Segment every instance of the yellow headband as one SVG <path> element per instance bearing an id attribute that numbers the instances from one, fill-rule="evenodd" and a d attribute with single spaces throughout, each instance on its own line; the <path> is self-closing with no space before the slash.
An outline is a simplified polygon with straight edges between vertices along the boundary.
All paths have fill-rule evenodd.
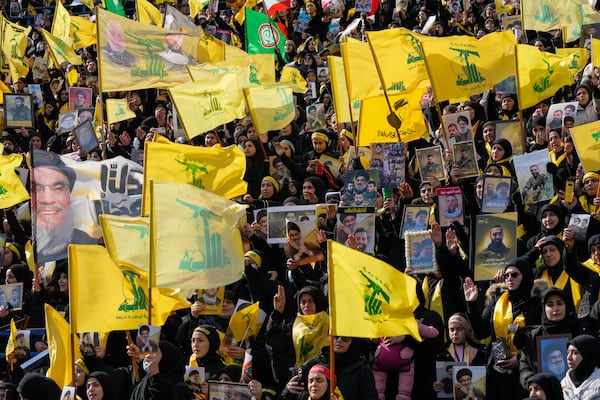
<path id="1" fill-rule="evenodd" d="M 342 129 L 341 132 L 343 135 L 349 139 L 354 142 L 354 135 L 349 131 L 345 129 Z"/>
<path id="2" fill-rule="evenodd" d="M 600 181 L 600 174 L 599 174 L 595 172 L 587 172 L 583 177 L 582 182 L 586 183 L 585 182 L 587 179 L 592 178 L 596 180 Z"/>
<path id="3" fill-rule="evenodd" d="M 311 140 L 320 139 L 326 142 L 329 142 L 329 139 L 327 135 L 321 132 L 314 132 L 311 136 Z"/>
<path id="4" fill-rule="evenodd" d="M 74 363 L 87 375 L 91 374 L 87 366 L 86 365 L 84 360 L 80 358 Z"/>
<path id="5" fill-rule="evenodd" d="M 13 260 L 13 264 L 18 263 L 21 261 L 21 254 L 19 250 L 18 250 L 16 246 L 10 242 L 6 242 L 5 245 L 5 247 L 9 249 L 18 256 L 18 260 Z"/>
<path id="6" fill-rule="evenodd" d="M 276 179 L 271 176 L 266 176 L 262 179 L 263 183 L 265 181 L 271 182 L 275 190 L 275 192 L 279 192 L 280 188 L 280 184 L 279 183 Z"/>
<path id="7" fill-rule="evenodd" d="M 253 251 L 249 251 L 245 253 L 245 257 L 247 257 L 251 259 L 256 265 L 257 267 L 261 267 L 262 263 L 262 259 L 260 255 Z"/>

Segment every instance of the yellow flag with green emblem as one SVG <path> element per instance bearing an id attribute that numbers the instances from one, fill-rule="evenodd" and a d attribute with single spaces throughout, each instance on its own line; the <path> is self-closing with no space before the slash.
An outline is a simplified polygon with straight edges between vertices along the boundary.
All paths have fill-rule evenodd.
<path id="1" fill-rule="evenodd" d="M 235 72 L 227 72 L 209 81 L 195 81 L 169 88 L 169 94 L 177 111 L 178 116 L 188 137 L 192 138 L 235 119 L 246 117 L 244 96 Z"/>
<path id="2" fill-rule="evenodd" d="M 524 109 L 534 106 L 543 100 L 553 96 L 561 87 L 573 84 L 574 80 L 573 76 L 568 67 L 569 63 L 569 58 L 546 52 L 542 52 L 534 46 L 523 44 L 518 44 L 516 48 L 517 59 L 518 87 L 518 94 L 519 106 Z"/>
<path id="3" fill-rule="evenodd" d="M 417 280 L 399 271 L 390 265 L 376 258 L 338 243 L 328 240 L 328 262 L 330 329 L 331 335 L 370 338 L 388 336 L 409 335 L 417 340 L 421 340 L 416 319 L 413 314 L 419 304 L 416 292 Z"/>
<path id="4" fill-rule="evenodd" d="M 57 383 L 61 387 L 71 384 L 73 380 L 72 366 L 75 361 L 72 350 L 70 335 L 70 328 L 69 324 L 65 318 L 49 304 L 44 304 L 45 314 L 45 321 L 46 333 L 48 340 L 48 345 L 50 365 L 46 375 Z M 77 347 L 77 352 L 80 353 Z"/>
<path id="5" fill-rule="evenodd" d="M 330 71 L 332 91 L 335 112 L 337 121 L 346 123 L 352 120 L 357 121 L 359 117 L 360 107 L 360 100 L 354 100 L 350 106 L 344 65 L 342 57 L 332 56 L 328 56 L 328 63 Z"/>
<path id="6" fill-rule="evenodd" d="M 107 122 L 110 124 L 114 122 L 118 122 L 132 118 L 136 118 L 136 114 L 130 109 L 127 99 L 123 98 L 124 99 L 106 99 L 106 108 Z"/>
<path id="7" fill-rule="evenodd" d="M 135 267 L 141 270 L 148 271 L 149 267 L 150 235 L 150 222 L 148 217 L 137 217 L 119 216 L 107 214 L 103 214 L 99 216 L 102 229 L 104 242 L 111 258 L 119 265 L 125 265 Z"/>
<path id="8" fill-rule="evenodd" d="M 422 38 L 421 44 L 425 55 L 425 61 L 428 71 L 445 71 L 445 73 L 435 73 L 429 76 L 436 100 L 441 101 L 456 98 L 467 98 L 471 95 L 484 92 L 503 80 L 515 74 L 515 39 L 512 31 L 487 33 L 481 40 L 468 36 L 455 36 L 436 38 Z"/>
<path id="9" fill-rule="evenodd" d="M 188 66 L 189 73 L 193 81 L 198 81 L 213 80 L 222 75 L 228 73 L 234 73 L 237 77 L 240 88 L 246 88 L 251 86 L 249 79 L 250 71 L 250 59 L 245 60 L 239 59 L 219 62 L 212 64 L 208 63 L 204 63 L 200 65 Z"/>
<path id="10" fill-rule="evenodd" d="M 244 308 L 239 310 L 232 315 L 230 319 L 229 326 L 237 343 L 240 343 L 244 340 L 256 335 L 258 332 L 259 302 L 251 304 Z"/>
<path id="11" fill-rule="evenodd" d="M 294 93 L 298 93 L 302 94 L 306 93 L 307 89 L 307 83 L 298 68 L 288 66 L 284 66 L 282 70 L 279 82 L 287 85 L 291 86 Z"/>
<path id="12" fill-rule="evenodd" d="M 188 1 L 190 12 L 190 16 L 193 20 L 194 19 L 198 13 L 206 7 L 210 2 L 209 0 L 190 0 Z"/>
<path id="13" fill-rule="evenodd" d="M 29 194 L 18 175 L 16 174 L 15 169 L 21 165 L 23 158 L 21 154 L 16 154 L 4 155 L 0 154 L 0 209 L 6 209 L 29 199 Z"/>
<path id="14" fill-rule="evenodd" d="M 593 122 L 576 126 L 570 128 L 572 138 L 585 171 L 596 171 L 600 170 L 600 159 L 597 154 L 600 154 L 600 121 L 595 121 Z"/>
<path id="15" fill-rule="evenodd" d="M 250 69 L 250 82 L 254 84 L 263 85 L 267 85 L 275 83 L 276 74 L 275 73 L 274 54 L 248 54 L 251 60 Z"/>
<path id="16" fill-rule="evenodd" d="M 366 98 L 378 96 L 383 94 L 381 85 L 375 63 L 370 50 L 369 44 L 349 37 L 347 41 L 341 44 L 341 48 L 349 100 L 352 102 Z"/>
<path id="17" fill-rule="evenodd" d="M 245 207 L 221 196 L 188 184 L 151 182 L 151 225 L 150 230 L 151 252 L 150 262 L 152 287 L 192 289 L 200 289 L 224 286 L 241 279 L 244 268 L 244 255 L 240 230 L 237 227 L 238 221 L 245 212 Z"/>
<path id="18" fill-rule="evenodd" d="M 59 66 L 63 63 L 67 63 L 75 65 L 83 65 L 82 57 L 75 53 L 74 49 L 68 44 L 60 38 L 55 36 L 43 29 L 41 31 L 44 38 L 48 45 L 48 49 L 55 66 Z"/>
<path id="19" fill-rule="evenodd" d="M 137 20 L 140 22 L 156 26 L 161 27 L 163 26 L 162 15 L 156 7 L 146 0 L 135 0 L 135 4 Z"/>
<path id="20" fill-rule="evenodd" d="M 292 122 L 295 116 L 295 108 L 293 98 L 292 88 L 279 86 L 264 86 L 260 87 L 256 86 L 244 90 L 250 114 L 258 133 L 266 133 L 271 130 L 278 130 L 286 126 Z"/>
<path id="21" fill-rule="evenodd" d="M 96 24 L 87 18 L 76 16 L 71 16 L 70 21 L 70 34 L 73 40 L 73 48 L 75 49 L 84 48 L 96 44 L 97 40 L 96 35 Z"/>
<path id="22" fill-rule="evenodd" d="M 552 0 L 530 0 L 522 3 L 521 5 L 523 24 L 523 28 L 527 30 L 537 30 L 546 32 L 555 29 L 561 29 L 561 22 L 558 16 L 557 8 Z"/>
<path id="23" fill-rule="evenodd" d="M 29 71 L 28 61 L 25 57 L 25 53 L 27 46 L 27 38 L 32 28 L 30 27 L 25 28 L 8 20 L 3 18 L 2 34 L 3 34 L 2 42 L 3 46 L 2 47 L 3 58 L 8 65 L 11 75 L 12 81 L 15 82 L 20 78 L 26 77 Z"/>
<path id="24" fill-rule="evenodd" d="M 144 163 L 144 176 L 142 210 L 142 215 L 146 216 L 150 214 L 149 182 L 150 178 L 157 182 L 172 182 L 189 184 L 212 192 L 227 198 L 232 198 L 245 194 L 247 190 L 247 184 L 243 179 L 246 169 L 246 161 L 245 154 L 236 145 L 225 147 L 200 147 L 178 144 L 166 144 L 154 142 L 146 143 L 145 144 Z"/>
<path id="25" fill-rule="evenodd" d="M 590 56 L 589 50 L 585 48 L 556 48 L 556 54 L 564 58 L 568 58 L 568 67 L 573 76 L 582 71 L 585 67 Z"/>
<path id="26" fill-rule="evenodd" d="M 220 62 L 225 60 L 225 51 L 227 44 L 223 41 L 213 36 L 208 34 L 204 34 L 200 39 L 198 45 L 197 51 L 198 61 L 205 63 L 213 63 Z"/>
<path id="27" fill-rule="evenodd" d="M 171 312 L 180 309 L 190 307 L 190 303 L 180 295 L 179 289 L 152 289 L 152 314 L 149 322 L 148 273 L 124 266 L 120 267 L 111 258 L 106 248 L 98 245 L 69 245 L 69 269 L 70 320 L 72 333 L 93 332 L 107 332 L 115 330 L 124 330 L 137 329 L 139 324 L 163 325 Z"/>
<path id="28" fill-rule="evenodd" d="M 51 34 L 54 36 L 59 37 L 69 46 L 71 46 L 72 42 L 70 35 L 70 15 L 60 0 L 56 5 L 51 30 Z"/>

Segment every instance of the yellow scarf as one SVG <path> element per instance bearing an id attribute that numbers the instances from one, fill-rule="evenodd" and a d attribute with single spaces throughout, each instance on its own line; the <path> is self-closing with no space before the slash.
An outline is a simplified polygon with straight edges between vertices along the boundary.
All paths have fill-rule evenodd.
<path id="1" fill-rule="evenodd" d="M 470 366 L 474 358 L 477 353 L 477 349 L 473 347 L 467 343 L 464 343 L 462 350 L 457 350 L 456 346 L 452 342 L 447 350 L 455 362 L 466 363 L 467 366 Z"/>
<path id="2" fill-rule="evenodd" d="M 557 166 L 558 167 L 561 162 L 566 158 L 566 154 L 563 150 L 563 153 L 559 156 L 557 157 L 556 153 L 550 149 L 549 154 L 551 162 Z"/>
<path id="3" fill-rule="evenodd" d="M 422 287 L 425 297 L 425 307 L 431 311 L 436 311 L 442 318 L 444 318 L 442 297 L 441 292 L 441 287 L 442 283 L 441 280 L 436 283 L 433 293 L 430 298 L 430 285 L 429 276 L 426 276 L 423 282 Z"/>
<path id="4" fill-rule="evenodd" d="M 582 208 L 586 213 L 591 214 L 593 210 L 592 211 L 593 203 L 590 207 L 590 205 L 588 201 L 587 195 L 584 194 L 579 197 L 579 203 L 580 203 Z"/>
<path id="5" fill-rule="evenodd" d="M 429 224 L 430 226 L 434 223 L 436 222 L 435 216 L 436 204 L 437 203 L 434 203 L 431 205 L 429 219 Z"/>
<path id="6" fill-rule="evenodd" d="M 522 312 L 517 316 L 513 316 L 512 305 L 508 297 L 508 290 L 500 296 L 496 302 L 493 314 L 493 326 L 496 339 L 497 338 L 505 338 L 512 355 L 514 356 L 519 353 L 513 343 L 515 329 L 510 328 L 521 328 L 525 326 L 525 318 Z"/>
<path id="7" fill-rule="evenodd" d="M 583 267 L 584 266 L 588 269 L 600 275 L 600 265 L 594 263 L 591 258 L 582 263 Z"/>
<path id="8" fill-rule="evenodd" d="M 298 366 L 308 360 L 316 357 L 320 354 L 322 347 L 327 346 L 329 342 L 329 325 L 328 314 L 324 311 L 311 315 L 306 315 L 298 314 L 294 321 L 292 329 L 292 338 L 296 356 L 296 361 L 295 365 Z"/>
<path id="9" fill-rule="evenodd" d="M 568 282 L 570 282 L 571 292 L 573 301 L 574 309 L 577 310 L 579 309 L 580 300 L 581 300 L 580 288 L 579 284 L 572 279 L 570 279 L 568 274 L 563 270 L 558 279 L 554 283 L 547 269 L 545 269 L 542 274 L 541 278 L 547 282 L 549 287 L 553 286 L 563 290 L 565 290 Z"/>

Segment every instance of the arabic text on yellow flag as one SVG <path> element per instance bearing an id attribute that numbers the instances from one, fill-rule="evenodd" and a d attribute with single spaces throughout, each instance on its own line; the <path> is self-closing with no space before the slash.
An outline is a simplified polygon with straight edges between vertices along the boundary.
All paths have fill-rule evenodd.
<path id="1" fill-rule="evenodd" d="M 302 94 L 306 92 L 307 88 L 307 81 L 303 78 L 301 73 L 298 68 L 293 67 L 289 66 L 284 66 L 282 70 L 280 80 L 279 82 L 287 84 L 292 87 L 293 92 Z"/>
<path id="2" fill-rule="evenodd" d="M 328 240 L 328 260 L 330 327 L 331 335 L 373 338 L 386 336 L 409 335 L 417 340 L 421 340 L 416 319 L 412 313 L 420 304 L 416 294 L 417 280 L 397 270 L 392 266 L 369 255 L 350 248 L 338 243 Z M 350 314 L 354 318 L 347 318 Z"/>
<path id="3" fill-rule="evenodd" d="M 516 49 L 517 53 L 518 93 L 519 106 L 524 109 L 534 106 L 543 100 L 553 96 L 561 87 L 573 84 L 574 79 L 568 67 L 569 61 L 568 57 L 563 57 L 547 52 L 542 52 L 534 46 L 523 44 L 518 44 Z"/>
<path id="4" fill-rule="evenodd" d="M 6 357 L 7 359 L 10 354 L 14 352 L 16 345 L 16 341 L 17 329 L 13 318 L 10 323 L 10 332 L 5 350 Z"/>
<path id="5" fill-rule="evenodd" d="M 83 64 L 81 56 L 75 53 L 74 49 L 60 38 L 53 35 L 43 29 L 41 31 L 45 41 L 47 42 L 49 51 L 53 61 L 56 66 L 60 66 L 64 62 L 75 65 L 79 65 Z"/>
<path id="6" fill-rule="evenodd" d="M 428 71 L 445 71 L 445 73 L 435 73 L 430 76 L 431 84 L 437 101 L 447 100 L 453 98 L 464 98 L 474 94 L 481 93 L 489 89 L 497 83 L 515 74 L 514 50 L 516 42 L 512 31 L 487 33 L 481 40 L 468 36 L 455 36 L 423 39 L 421 43 L 425 56 L 425 60 Z"/>
<path id="7" fill-rule="evenodd" d="M 157 182 L 170 182 L 190 184 L 199 188 L 207 190 L 227 198 L 231 198 L 245 194 L 247 190 L 247 184 L 243 179 L 246 168 L 245 154 L 237 146 L 219 147 L 201 147 L 178 144 L 167 144 L 153 142 L 145 144 L 144 165 L 144 176 L 142 210 L 142 215 L 146 216 L 150 213 L 149 184 L 150 178 Z"/>
<path id="8" fill-rule="evenodd" d="M 201 32 L 194 33 L 169 31 L 162 28 L 130 20 L 105 10 L 98 8 L 97 13 L 99 77 L 100 86 L 102 91 L 119 91 L 152 88 L 165 88 L 190 81 L 185 65 L 197 63 L 199 42 Z"/>
<path id="9" fill-rule="evenodd" d="M 213 80 L 200 82 L 196 81 L 169 88 L 169 94 L 177 111 L 180 120 L 188 137 L 192 138 L 218 126 L 246 116 L 244 96 L 239 86 L 238 78 L 234 72 L 224 74 Z"/>
<path id="10" fill-rule="evenodd" d="M 378 96 L 382 94 L 381 85 L 375 63 L 370 50 L 369 44 L 349 37 L 346 42 L 342 43 L 341 47 L 349 99 L 352 102 L 370 97 Z"/>
<path id="11" fill-rule="evenodd" d="M 600 121 L 595 121 L 590 123 L 577 126 L 570 128 L 572 138 L 585 171 L 596 171 L 600 170 L 600 160 L 598 156 L 600 153 Z"/>
<path id="12" fill-rule="evenodd" d="M 255 336 L 258 332 L 259 302 L 256 302 L 234 313 L 230 319 L 229 326 L 237 343 L 240 343 L 244 340 L 250 337 Z"/>
<path id="13" fill-rule="evenodd" d="M 73 39 L 73 48 L 75 49 L 84 48 L 96 44 L 96 24 L 87 18 L 76 16 L 71 16 L 70 34 Z"/>
<path id="14" fill-rule="evenodd" d="M 200 65 L 188 66 L 188 70 L 193 81 L 202 81 L 218 79 L 219 76 L 228 73 L 234 73 L 237 77 L 240 88 L 246 88 L 250 86 L 249 78 L 250 72 L 250 60 L 235 59 L 235 60 L 218 62 L 213 64 L 208 63 L 204 63 Z"/>
<path id="15" fill-rule="evenodd" d="M 561 29 L 561 22 L 557 15 L 557 9 L 554 4 L 553 0 L 530 0 L 522 3 L 521 5 L 523 24 L 523 28 L 527 30 L 537 30 L 546 32 L 555 29 Z"/>
<path id="16" fill-rule="evenodd" d="M 429 79 L 424 60 L 423 52 L 419 40 L 422 36 L 404 28 L 397 28 L 377 31 L 372 31 L 367 33 L 370 47 L 375 59 L 379 66 L 388 94 L 393 94 L 397 92 L 410 92 L 414 90 L 419 86 L 424 88 L 429 85 Z"/>
<path id="17" fill-rule="evenodd" d="M 295 108 L 293 98 L 292 89 L 288 87 L 274 86 L 270 87 L 266 86 L 255 86 L 244 90 L 252 120 L 258 133 L 266 133 L 271 130 L 278 130 L 286 126 L 293 121 L 295 114 Z"/>
<path id="18" fill-rule="evenodd" d="M 335 112 L 337 121 L 346 123 L 352 121 L 350 120 L 357 121 L 359 117 L 360 107 L 360 100 L 356 100 L 352 103 L 352 107 L 351 109 L 348 93 L 348 89 L 346 83 L 346 79 L 344 65 L 342 57 L 332 56 L 328 56 L 328 63 L 330 70 L 331 81 Z M 351 115 L 350 112 L 352 112 L 352 120 Z"/>
<path id="19" fill-rule="evenodd" d="M 73 381 L 72 366 L 75 361 L 72 352 L 72 348 L 70 342 L 70 329 L 69 324 L 64 317 L 51 306 L 48 304 L 44 305 L 46 320 L 46 332 L 48 340 L 48 346 L 50 362 L 50 366 L 46 375 L 52 379 L 61 387 L 68 385 Z"/>
<path id="20" fill-rule="evenodd" d="M 199 289 L 224 286 L 240 279 L 244 268 L 244 255 L 240 232 L 237 228 L 238 221 L 246 208 L 221 196 L 188 184 L 170 183 L 153 183 L 151 185 L 151 226 L 150 230 L 151 250 L 150 264 L 151 268 L 152 287 L 192 289 Z"/>
<path id="21" fill-rule="evenodd" d="M 116 122 L 125 120 L 136 117 L 135 113 L 130 109 L 127 99 L 123 98 L 124 99 L 106 99 L 106 106 L 107 122 L 110 124 Z"/>
<path id="22" fill-rule="evenodd" d="M 72 42 L 70 35 L 70 15 L 62 3 L 63 2 L 56 2 L 56 6 L 53 20 L 51 30 L 51 34 L 54 36 L 59 37 L 69 46 L 71 46 Z"/>
<path id="23" fill-rule="evenodd" d="M 150 236 L 150 222 L 148 217 L 137 217 L 119 216 L 107 214 L 102 214 L 100 217 L 104 241 L 110 256 L 117 264 L 131 266 L 147 271 L 149 267 Z"/>
<path id="24" fill-rule="evenodd" d="M 390 114 L 386 100 L 384 96 L 371 97 L 363 100 L 361 104 L 358 133 L 358 146 L 369 146 L 373 143 L 384 142 L 396 142 L 399 140 L 393 125 L 389 122 L 394 120 L 401 123 L 397 124 L 401 142 L 408 142 L 420 138 L 427 130 L 420 104 L 422 90 L 417 90 L 411 93 L 392 95 L 388 96 L 393 109 L 395 117 Z"/>
<path id="25" fill-rule="evenodd" d="M 162 27 L 162 16 L 160 12 L 156 7 L 146 0 L 135 0 L 136 14 L 139 22 L 156 26 Z"/>
<path id="26" fill-rule="evenodd" d="M 29 193 L 14 170 L 21 165 L 23 159 L 21 154 L 13 154 L 5 156 L 0 154 L 0 175 L 1 179 L 0 186 L 0 209 L 6 209 L 29 199 Z"/>
<path id="27" fill-rule="evenodd" d="M 95 332 L 107 332 L 115 330 L 137 329 L 139 324 L 148 324 L 148 277 L 147 273 L 134 269 L 118 266 L 111 258 L 106 248 L 96 245 L 71 245 L 69 247 L 69 293 L 71 297 L 70 318 L 72 333 Z M 170 313 L 175 310 L 190 307 L 190 303 L 181 296 L 178 289 L 160 289 L 152 288 L 152 308 L 151 324 L 156 325 L 163 325 Z"/>
<path id="28" fill-rule="evenodd" d="M 573 76 L 582 71 L 585 67 L 590 55 L 589 50 L 585 48 L 556 48 L 556 54 L 564 58 L 568 58 L 568 67 Z"/>

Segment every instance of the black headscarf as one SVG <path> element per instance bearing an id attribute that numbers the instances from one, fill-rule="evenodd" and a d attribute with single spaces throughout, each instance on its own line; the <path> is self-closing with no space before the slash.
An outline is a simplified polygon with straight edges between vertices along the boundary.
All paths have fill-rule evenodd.
<path id="1" fill-rule="evenodd" d="M 513 315 L 518 315 L 522 310 L 522 308 L 525 303 L 530 297 L 530 293 L 533 286 L 534 276 L 532 268 L 529 262 L 524 258 L 521 257 L 510 260 L 504 270 L 512 266 L 518 269 L 522 276 L 521 284 L 514 290 L 507 293 L 512 306 Z"/>
<path id="2" fill-rule="evenodd" d="M 556 204 L 545 204 L 541 209 L 539 216 L 539 219 L 541 227 L 541 232 L 543 236 L 552 235 L 556 235 L 561 232 L 564 228 L 564 220 L 561 208 Z M 544 212 L 550 212 L 554 214 L 558 217 L 558 224 L 553 228 L 549 230 L 544 227 L 541 223 Z"/>
<path id="3" fill-rule="evenodd" d="M 559 380 L 553 374 L 545 373 L 539 373 L 529 378 L 527 382 L 529 386 L 529 384 L 534 383 L 541 387 L 544 391 L 547 400 L 562 400 L 564 399 L 561 385 Z"/>
<path id="4" fill-rule="evenodd" d="M 542 302 L 542 324 L 546 334 L 572 333 L 576 328 L 576 319 L 573 314 L 569 314 L 568 301 L 567 297 L 564 291 L 555 287 L 551 287 L 542 294 L 541 304 Z M 547 300 L 552 295 L 558 296 L 564 300 L 566 311 L 565 318 L 562 320 L 557 322 L 549 321 L 545 312 L 545 304 Z"/>
<path id="5" fill-rule="evenodd" d="M 316 307 L 316 312 L 327 311 L 328 304 L 326 299 L 324 295 L 317 287 L 313 286 L 305 286 L 297 293 L 297 300 L 298 312 L 302 313 L 301 312 L 300 304 L 300 300 L 303 294 L 307 293 L 307 294 L 311 295 Z"/>
<path id="6" fill-rule="evenodd" d="M 559 263 L 552 267 L 548 266 L 544 263 L 540 265 L 539 269 L 538 276 L 540 276 L 542 271 L 546 269 L 554 282 L 559 278 L 564 269 L 563 251 L 565 246 L 563 241 L 556 236 L 550 235 L 545 237 L 546 239 L 540 250 L 549 245 L 555 246 L 558 250 L 560 254 L 560 258 Z"/>
<path id="7" fill-rule="evenodd" d="M 497 144 L 501 146 L 504 149 L 505 153 L 502 160 L 507 159 L 508 158 L 512 156 L 513 152 L 511 143 L 506 139 L 502 138 L 499 138 L 494 141 L 492 146 Z M 500 161 L 502 161 L 501 160 L 497 160 Z"/>
<path id="8" fill-rule="evenodd" d="M 112 376 L 105 372 L 101 371 L 95 371 L 90 374 L 88 378 L 93 378 L 97 379 L 101 386 L 104 393 L 103 399 L 108 400 L 116 399 L 114 390 L 116 384 Z"/>
<path id="9" fill-rule="evenodd" d="M 54 400 L 59 399 L 61 393 L 61 389 L 55 381 L 39 373 L 27 373 L 20 382 L 17 388 L 17 392 L 29 400 Z"/>
<path id="10" fill-rule="evenodd" d="M 576 387 L 578 387 L 593 373 L 596 368 L 600 366 L 600 343 L 596 338 L 590 335 L 584 334 L 576 337 L 568 342 L 568 345 L 572 345 L 578 350 L 582 357 L 582 360 L 578 366 L 573 370 L 569 370 L 568 374 Z"/>

